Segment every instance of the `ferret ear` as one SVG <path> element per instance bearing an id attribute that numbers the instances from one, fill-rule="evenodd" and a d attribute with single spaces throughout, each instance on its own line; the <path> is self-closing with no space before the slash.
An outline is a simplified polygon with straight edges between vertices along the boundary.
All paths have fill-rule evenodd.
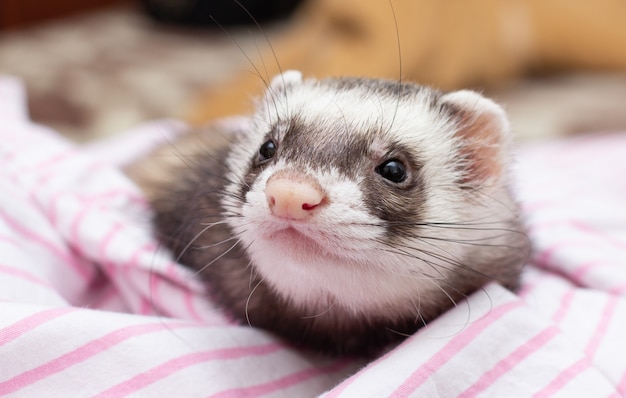
<path id="1" fill-rule="evenodd" d="M 295 70 L 289 70 L 273 77 L 271 81 L 270 86 L 271 91 L 276 92 L 284 92 L 288 88 L 294 85 L 298 84 L 302 82 L 302 72 Z"/>
<path id="2" fill-rule="evenodd" d="M 497 180 L 507 171 L 505 166 L 511 139 L 510 125 L 504 110 L 494 102 L 473 91 L 463 90 L 444 95 L 441 100 L 448 105 L 452 118 L 456 120 L 456 130 L 454 134 L 458 141 L 458 153 L 461 178 L 460 184 L 464 187 L 470 188 L 489 181 Z"/>

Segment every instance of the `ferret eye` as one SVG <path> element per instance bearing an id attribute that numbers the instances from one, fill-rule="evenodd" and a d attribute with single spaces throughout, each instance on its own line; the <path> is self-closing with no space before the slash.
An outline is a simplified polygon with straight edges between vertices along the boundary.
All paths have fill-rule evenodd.
<path id="1" fill-rule="evenodd" d="M 277 147 L 273 140 L 269 140 L 264 143 L 261 146 L 258 153 L 258 161 L 262 163 L 274 157 L 276 153 Z"/>
<path id="2" fill-rule="evenodd" d="M 398 160 L 394 159 L 386 161 L 378 166 L 375 170 L 377 173 L 387 180 L 393 183 L 400 183 L 406 180 L 407 177 L 406 168 L 404 164 Z"/>

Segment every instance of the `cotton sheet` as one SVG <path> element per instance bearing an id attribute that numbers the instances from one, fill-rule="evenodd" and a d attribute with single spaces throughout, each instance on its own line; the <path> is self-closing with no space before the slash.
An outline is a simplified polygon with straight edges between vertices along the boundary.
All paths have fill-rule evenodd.
<path id="1" fill-rule="evenodd" d="M 116 397 L 120 396 L 153 397 L 327 397 L 618 397 L 626 395 L 626 132 L 603 133 L 520 148 L 515 169 L 516 188 L 536 251 L 524 271 L 522 288 L 516 295 L 494 284 L 485 287 L 380 358 L 372 361 L 325 358 L 289 347 L 271 334 L 234 323 L 208 300 L 202 285 L 167 253 L 159 248 L 149 225 L 150 211 L 139 189 L 121 173 L 120 166 L 148 150 L 150 145 L 179 133 L 185 126 L 177 121 L 153 122 L 115 139 L 86 146 L 73 145 L 48 128 L 29 122 L 24 91 L 19 81 L 0 77 L 0 397 Z"/>

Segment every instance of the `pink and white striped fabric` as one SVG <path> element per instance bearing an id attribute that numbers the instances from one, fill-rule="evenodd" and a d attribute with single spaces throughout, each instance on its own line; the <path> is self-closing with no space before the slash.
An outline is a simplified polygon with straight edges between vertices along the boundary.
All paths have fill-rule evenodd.
<path id="1" fill-rule="evenodd" d="M 382 357 L 368 364 L 358 360 L 321 358 L 292 349 L 265 332 L 233 324 L 204 297 L 202 286 L 167 254 L 159 250 L 148 225 L 149 209 L 137 188 L 121 174 L 118 166 L 144 151 L 149 143 L 181 130 L 180 122 L 153 123 L 106 143 L 80 148 L 28 120 L 23 89 L 17 80 L 0 77 L 0 396 L 21 397 L 59 396 L 238 397 L 384 397 L 484 397 L 618 397 L 626 395 L 626 137 L 626 133 L 597 135 L 525 148 L 520 155 L 517 170 L 519 193 L 537 252 L 526 271 L 522 290 L 516 295 L 494 284 L 486 287 Z"/>

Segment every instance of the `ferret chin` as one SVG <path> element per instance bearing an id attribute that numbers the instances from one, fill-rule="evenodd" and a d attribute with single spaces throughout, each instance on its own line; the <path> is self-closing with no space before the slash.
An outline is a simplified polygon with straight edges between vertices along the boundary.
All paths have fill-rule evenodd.
<path id="1" fill-rule="evenodd" d="M 444 93 L 414 84 L 380 80 L 352 78 L 304 80 L 298 72 L 288 72 L 275 77 L 246 127 L 232 132 L 215 126 L 191 132 L 132 166 L 127 172 L 145 191 L 155 211 L 155 225 L 161 239 L 187 266 L 197 269 L 223 308 L 251 326 L 268 329 L 295 343 L 329 353 L 372 354 L 410 334 L 491 280 L 515 289 L 529 246 L 509 187 L 510 131 L 506 117 L 500 106 L 472 91 Z"/>

